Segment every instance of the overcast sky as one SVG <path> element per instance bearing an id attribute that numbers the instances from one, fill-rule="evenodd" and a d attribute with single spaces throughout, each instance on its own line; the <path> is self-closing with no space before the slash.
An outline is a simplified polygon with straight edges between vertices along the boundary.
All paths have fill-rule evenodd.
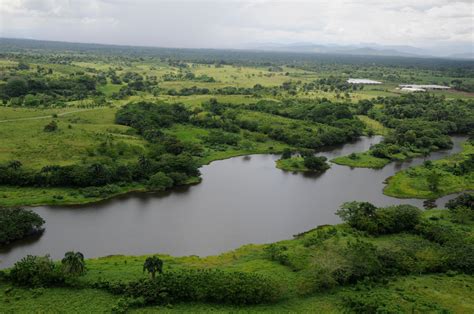
<path id="1" fill-rule="evenodd" d="M 373 43 L 388 45 L 406 45 L 444 49 L 452 49 L 453 53 L 462 50 L 472 52 L 474 40 L 474 0 L 330 0 L 296 1 L 256 0 L 248 1 L 216 0 L 212 1 L 184 0 L 173 1 L 131 0 L 0 0 L 0 36 L 67 41 L 174 47 L 242 48 L 267 43 L 290 43 L 301 42 L 323 44 L 350 44 Z"/>

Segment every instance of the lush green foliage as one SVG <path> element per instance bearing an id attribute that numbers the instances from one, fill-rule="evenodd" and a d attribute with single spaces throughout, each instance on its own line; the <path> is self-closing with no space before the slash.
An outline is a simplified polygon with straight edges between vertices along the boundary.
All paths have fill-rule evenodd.
<path id="1" fill-rule="evenodd" d="M 0 39 L 0 95 L 2 99 L 0 130 L 2 141 L 0 174 L 1 202 L 37 204 L 95 201 L 132 190 L 161 190 L 196 179 L 198 166 L 213 160 L 251 153 L 278 153 L 288 149 L 281 161 L 299 169 L 320 168 L 327 164 L 311 157 L 291 158 L 291 153 L 350 141 L 361 135 L 374 133 L 386 135 L 385 141 L 368 152 L 346 157 L 352 166 L 382 166 L 393 160 L 405 159 L 450 146 L 449 134 L 466 133 L 473 129 L 472 95 L 453 91 L 400 96 L 395 86 L 407 82 L 447 84 L 459 90 L 472 91 L 474 67 L 469 61 L 377 57 L 373 58 L 234 51 L 157 49 L 22 41 Z M 81 288 L 51 286 L 71 284 L 64 279 L 66 267 L 76 275 L 83 269 L 82 256 L 72 253 L 66 256 L 64 266 L 56 266 L 46 257 L 28 257 L 6 272 L 5 282 L 0 282 L 5 302 L 0 302 L 0 312 L 111 311 L 122 311 L 147 305 L 173 303 L 177 311 L 205 312 L 216 310 L 223 312 L 256 311 L 340 312 L 345 310 L 363 312 L 422 312 L 433 311 L 474 312 L 468 288 L 473 279 L 456 272 L 473 273 L 472 221 L 465 216 L 472 211 L 460 197 L 449 211 L 420 211 L 410 206 L 382 208 L 353 204 L 344 209 L 348 224 L 317 228 L 289 240 L 267 245 L 249 245 L 232 252 L 204 258 L 159 256 L 166 270 L 154 280 L 147 279 L 142 270 L 147 257 L 112 256 L 87 260 L 88 272 L 73 279 Z M 472 157 L 464 153 L 445 163 L 434 162 L 403 172 L 401 182 L 396 175 L 391 181 L 403 196 L 432 197 L 470 188 L 472 179 Z M 381 86 L 363 86 L 346 83 L 347 77 L 367 77 L 385 81 Z M 108 289 L 120 294 L 112 295 L 91 287 Z M 254 306 L 249 305 L 275 302 L 280 303 Z M 150 311 L 168 309 L 151 307 Z"/>
<path id="2" fill-rule="evenodd" d="M 51 286 L 63 284 L 64 280 L 63 274 L 60 270 L 52 261 L 49 256 L 34 256 L 28 255 L 16 263 L 10 271 L 7 278 L 13 283 L 18 285 L 31 287 L 46 286 Z"/>
<path id="3" fill-rule="evenodd" d="M 43 231 L 42 227 L 45 222 L 40 216 L 32 211 L 19 208 L 12 209 L 4 208 L 0 210 L 0 245 L 7 244 L 12 241 L 24 238 L 28 236 L 37 234 Z"/>
<path id="4" fill-rule="evenodd" d="M 454 155 L 432 162 L 427 162 L 422 165 L 406 169 L 397 173 L 388 180 L 388 185 L 384 188 L 384 193 L 391 196 L 400 197 L 435 198 L 448 194 L 474 189 L 474 172 L 470 169 L 472 161 L 472 155 L 474 151 L 474 147 L 470 141 L 463 144 L 463 150 L 461 153 Z"/>
<path id="5" fill-rule="evenodd" d="M 151 276 L 153 280 L 154 279 L 157 272 L 162 275 L 163 271 L 163 262 L 158 256 L 154 256 L 146 259 L 143 266 L 143 271 L 147 271 Z"/>
<path id="6" fill-rule="evenodd" d="M 242 305 L 267 303 L 277 301 L 281 296 L 280 288 L 276 283 L 269 279 L 259 275 L 249 273 L 237 272 L 230 272 L 208 269 L 204 270 L 192 270 L 169 272 L 159 275 L 151 280 L 145 279 L 130 282 L 126 284 L 117 283 L 113 284 L 107 283 L 98 283 L 97 286 L 105 288 L 114 293 L 123 295 L 134 298 L 143 298 L 146 304 L 164 304 L 187 301 L 188 302 L 192 301 L 226 303 Z"/>
<path id="7" fill-rule="evenodd" d="M 361 112 L 380 122 L 390 130 L 384 139 L 382 143 L 372 146 L 368 153 L 372 156 L 374 160 L 366 160 L 367 153 L 356 154 L 351 158 L 340 158 L 335 161 L 339 163 L 352 166 L 375 167 L 384 165 L 384 160 L 401 160 L 418 155 L 428 155 L 431 151 L 449 148 L 453 145 L 447 134 L 460 133 L 467 133 L 474 128 L 474 105 L 472 101 L 458 100 L 447 100 L 443 97 L 438 97 L 428 94 L 413 94 L 396 97 L 379 97 L 376 102 L 383 105 L 375 106 L 376 101 L 364 100 L 359 104 Z M 466 171 L 470 166 L 460 167 L 459 171 Z"/>
<path id="8" fill-rule="evenodd" d="M 367 202 L 350 202 L 342 205 L 340 210 L 337 211 L 337 215 L 340 215 L 341 219 L 356 229 L 373 234 L 387 234 L 396 233 L 404 231 L 411 231 L 420 221 L 421 211 L 416 207 L 409 205 L 399 205 L 382 208 L 378 208 Z"/>
<path id="9" fill-rule="evenodd" d="M 296 171 L 317 173 L 321 173 L 325 171 L 331 167 L 327 162 L 327 158 L 323 156 L 314 156 L 311 152 L 309 153 L 303 154 L 303 157 L 297 157 L 283 158 L 284 156 L 276 162 L 277 168 L 288 171 Z"/>
<path id="10" fill-rule="evenodd" d="M 61 260 L 62 268 L 63 272 L 67 275 L 72 276 L 78 276 L 84 274 L 85 270 L 85 266 L 84 255 L 80 252 L 79 252 L 70 251 L 65 253 L 65 257 Z"/>
<path id="11" fill-rule="evenodd" d="M 453 199 L 447 202 L 446 206 L 451 212 L 455 221 L 461 223 L 469 223 L 470 221 L 474 221 L 474 193 L 464 193 Z"/>

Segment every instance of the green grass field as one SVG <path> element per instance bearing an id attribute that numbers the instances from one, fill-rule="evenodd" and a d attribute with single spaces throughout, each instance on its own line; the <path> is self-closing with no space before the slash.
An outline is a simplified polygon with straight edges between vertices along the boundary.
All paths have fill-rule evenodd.
<path id="1" fill-rule="evenodd" d="M 40 168 L 44 166 L 53 164 L 62 165 L 72 164 L 87 159 L 94 159 L 93 151 L 104 141 L 121 142 L 134 147 L 138 150 L 143 149 L 144 141 L 138 137 L 127 134 L 128 127 L 115 124 L 114 120 L 116 109 L 103 107 L 60 116 L 56 118 L 45 116 L 45 114 L 33 109 L 32 113 L 27 109 L 13 111 L 9 108 L 0 108 L 1 113 L 4 109 L 9 119 L 18 119 L 23 114 L 32 118 L 36 114 L 37 119 L 11 121 L 0 123 L 0 135 L 2 142 L 0 149 L 0 164 L 12 160 L 19 160 L 25 167 L 34 168 Z M 43 132 L 44 126 L 54 119 L 58 122 L 59 130 L 55 132 Z M 136 156 L 129 155 L 119 158 L 119 162 L 125 162 L 136 158 Z M 50 113 L 59 111 L 49 109 Z M 66 110 L 58 113 L 66 113 Z"/>

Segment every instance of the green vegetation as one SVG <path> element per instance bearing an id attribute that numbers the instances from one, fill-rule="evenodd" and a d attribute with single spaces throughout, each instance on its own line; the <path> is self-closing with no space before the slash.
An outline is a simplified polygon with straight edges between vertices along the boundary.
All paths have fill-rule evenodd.
<path id="1" fill-rule="evenodd" d="M 450 210 L 452 215 L 455 222 L 460 223 L 468 224 L 474 220 L 474 193 L 465 193 L 460 195 L 454 199 L 450 200 L 445 206 Z"/>
<path id="2" fill-rule="evenodd" d="M 70 276 L 79 276 L 85 273 L 85 268 L 84 255 L 80 252 L 75 252 L 71 251 L 65 253 L 65 257 L 61 260 L 62 265 L 62 269 L 65 275 Z"/>
<path id="3" fill-rule="evenodd" d="M 409 205 L 401 205 L 382 208 L 377 208 L 372 204 L 365 202 L 351 202 L 343 205 L 341 209 L 337 213 L 340 217 L 352 227 L 358 230 L 361 230 L 375 235 L 396 233 L 413 230 L 416 225 L 420 223 L 421 211 L 416 207 Z"/>
<path id="4" fill-rule="evenodd" d="M 332 159 L 331 162 L 341 165 L 344 165 L 352 167 L 373 168 L 382 168 L 390 162 L 390 160 L 385 158 L 379 158 L 372 155 L 368 152 L 361 153 L 353 153 L 349 155 L 345 156 L 337 157 Z"/>
<path id="5" fill-rule="evenodd" d="M 366 127 L 366 131 L 367 135 L 387 135 L 389 131 L 390 130 L 383 126 L 380 122 L 369 117 L 364 115 L 358 115 L 357 117 L 364 123 Z"/>
<path id="6" fill-rule="evenodd" d="M 323 157 L 313 156 L 313 152 L 307 152 L 302 154 L 298 157 L 285 156 L 283 155 L 281 159 L 277 160 L 276 164 L 277 168 L 287 171 L 306 172 L 317 173 L 321 173 L 325 171 L 330 168 L 330 165 L 326 162 L 327 158 Z"/>
<path id="7" fill-rule="evenodd" d="M 279 153 L 288 148 L 297 151 L 308 149 L 317 150 L 329 145 L 341 144 L 363 135 L 386 134 L 384 142 L 365 154 L 356 154 L 354 158 L 338 158 L 334 162 L 351 166 L 380 167 L 392 160 L 421 155 L 451 145 L 445 134 L 472 129 L 472 97 L 468 93 L 451 92 L 448 96 L 414 95 L 399 95 L 395 88 L 398 83 L 406 82 L 447 84 L 464 92 L 474 83 L 469 65 L 461 61 L 439 66 L 443 61 L 426 60 L 394 66 L 397 61 L 382 57 L 369 64 L 364 58 L 350 57 L 313 59 L 308 56 L 294 56 L 290 54 L 234 54 L 227 52 L 209 52 L 169 50 L 115 50 L 108 47 L 99 48 L 72 44 L 48 43 L 48 48 L 37 43 L 1 39 L 8 43 L 0 48 L 0 97 L 2 101 L 0 108 L 0 163 L 3 175 L 0 181 L 0 206 L 51 204 L 75 204 L 92 202 L 132 191 L 165 190 L 177 185 L 199 182 L 199 175 L 195 168 L 215 160 L 255 153 Z M 384 81 L 382 86 L 365 86 L 346 83 L 347 77 L 363 76 Z M 278 167 L 301 171 L 306 167 L 297 159 L 278 163 Z M 172 156 L 180 156 L 181 169 L 165 166 Z M 133 121 L 121 118 L 133 112 L 132 108 L 139 108 Z M 21 162 L 21 167 L 13 170 L 8 165 L 15 160 Z M 67 176 L 83 180 L 55 180 Z M 103 172 L 100 176 L 91 175 L 92 169 Z"/>
<path id="8" fill-rule="evenodd" d="M 67 276 L 63 264 L 52 263 L 47 257 L 27 257 L 5 272 L 0 282 L 0 287 L 6 292 L 0 310 L 29 309 L 35 300 L 36 309 L 59 310 L 68 310 L 87 301 L 95 309 L 131 311 L 171 310 L 182 311 L 271 311 L 286 309 L 297 311 L 324 309 L 330 312 L 353 311 L 387 311 L 391 312 L 420 311 L 472 311 L 474 305 L 470 300 L 472 277 L 474 248 L 472 242 L 473 226 L 471 221 L 457 222 L 456 217 L 448 211 L 434 210 L 423 212 L 411 206 L 376 208 L 370 203 L 347 203 L 340 212 L 348 224 L 319 227 L 287 240 L 267 245 L 248 245 L 220 255 L 201 258 L 194 256 L 185 257 L 155 256 L 114 256 L 84 260 L 88 271 L 78 276 Z M 156 271 L 155 280 L 144 273 L 143 269 Z M 51 302 L 70 295 L 71 299 L 66 302 Z M 455 202 L 463 205 L 469 199 L 465 197 Z M 76 295 L 89 299 L 80 301 Z"/>
<path id="9" fill-rule="evenodd" d="M 335 159 L 335 163 L 356 167 L 362 167 L 379 168 L 394 160 L 403 160 L 417 156 L 427 156 L 430 152 L 451 147 L 452 143 L 447 135 L 454 133 L 466 134 L 474 128 L 474 113 L 472 103 L 459 100 L 448 100 L 428 94 L 424 95 L 409 94 L 398 97 L 389 97 L 382 99 L 378 99 L 383 105 L 377 106 L 369 100 L 361 101 L 359 105 L 359 111 L 378 121 L 389 130 L 382 143 L 372 146 L 369 151 Z"/>
<path id="10" fill-rule="evenodd" d="M 392 161 L 427 155 L 433 151 L 451 147 L 450 134 L 466 134 L 474 129 L 474 110 L 473 103 L 474 69 L 469 61 L 380 57 L 376 58 L 234 51 L 192 50 L 92 46 L 79 44 L 34 42 L 0 39 L 0 206 L 79 204 L 97 201 L 133 191 L 162 191 L 200 181 L 199 167 L 215 160 L 256 153 L 283 153 L 276 166 L 283 170 L 322 172 L 329 168 L 326 158 L 315 156 L 315 152 L 327 146 L 346 143 L 363 135 L 384 135 L 384 140 L 367 151 L 333 159 L 335 163 L 357 167 L 380 168 Z M 345 223 L 334 226 L 321 226 L 287 240 L 265 245 L 250 245 L 216 256 L 203 257 L 139 256 L 114 256 L 86 260 L 81 252 L 67 251 L 62 261 L 52 261 L 49 256 L 27 256 L 0 274 L 0 312 L 123 312 L 130 311 L 233 312 L 266 311 L 388 313 L 413 312 L 473 312 L 472 289 L 474 264 L 472 194 L 465 194 L 446 204 L 449 211 L 435 210 L 425 211 L 406 205 L 378 208 L 369 203 L 353 202 L 344 204 L 338 213 Z M 391 196 L 431 198 L 474 188 L 474 154 L 472 142 L 467 142 L 460 154 L 399 172 L 391 178 L 384 192 Z M 0 209 L 0 243 L 4 244 L 41 231 L 44 221 L 33 212 L 17 209 Z M 403 95 L 395 88 L 405 82 L 451 85 L 454 91 Z M 380 86 L 365 86 L 347 83 L 347 77 L 365 77 L 384 81 Z"/>
<path id="11" fill-rule="evenodd" d="M 461 153 L 447 157 L 443 159 L 432 162 L 428 161 L 422 165 L 410 168 L 399 172 L 389 179 L 387 185 L 384 189 L 384 193 L 388 195 L 403 198 L 425 198 L 430 199 L 453 193 L 474 189 L 474 175 L 473 168 L 474 145 L 470 142 L 463 143 L 463 150 Z"/>
<path id="12" fill-rule="evenodd" d="M 147 257 L 143 266 L 143 271 L 147 271 L 151 276 L 152 279 L 155 279 L 156 273 L 162 274 L 163 272 L 163 261 L 157 256 Z"/>
<path id="13" fill-rule="evenodd" d="M 42 227 L 45 221 L 37 214 L 29 210 L 27 210 L 18 208 L 12 209 L 5 208 L 0 211 L 0 245 L 9 244 L 10 242 L 43 232 Z"/>
<path id="14" fill-rule="evenodd" d="M 304 166 L 304 161 L 303 157 L 292 157 L 290 158 L 284 159 L 280 159 L 276 161 L 276 167 L 282 170 L 288 171 L 301 172 L 307 172 L 310 170 Z"/>

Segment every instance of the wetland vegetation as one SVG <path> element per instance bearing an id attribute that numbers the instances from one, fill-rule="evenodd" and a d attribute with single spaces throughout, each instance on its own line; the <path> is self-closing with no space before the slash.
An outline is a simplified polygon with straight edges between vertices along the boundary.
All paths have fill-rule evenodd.
<path id="1" fill-rule="evenodd" d="M 306 311 L 375 313 L 384 312 L 474 312 L 472 298 L 474 247 L 472 192 L 467 192 L 435 209 L 423 211 L 418 200 L 397 200 L 382 196 L 383 180 L 390 176 L 383 191 L 387 195 L 402 198 L 435 199 L 448 194 L 474 190 L 474 155 L 472 137 L 474 126 L 474 66 L 471 61 L 385 57 L 375 57 L 235 51 L 121 47 L 0 39 L 0 241 L 2 257 L 31 251 L 8 265 L 0 274 L 0 312 L 31 311 L 190 311 Z M 96 207 L 16 209 L 20 206 L 91 204 L 134 191 L 155 193 L 150 197 L 197 211 L 169 213 L 153 209 L 156 216 L 127 209 L 128 217 L 115 202 L 116 228 L 128 236 L 120 240 L 128 248 L 141 247 L 125 224 L 166 230 L 167 234 L 140 240 L 145 248 L 133 256 L 100 254 L 84 255 L 73 246 L 52 252 L 18 240 L 42 232 L 44 222 L 48 234 L 48 220 L 68 213 L 60 229 L 83 229 L 74 236 L 79 242 L 101 229 L 91 221 L 104 221 L 93 213 L 107 210 Z M 203 206 L 232 208 L 223 185 L 233 189 L 232 181 L 239 181 L 245 201 L 256 197 L 281 203 L 279 207 L 262 201 L 241 210 L 242 216 L 281 216 L 281 223 L 268 217 L 266 224 L 257 217 L 260 238 L 247 240 L 245 234 L 255 235 L 250 222 L 233 237 L 239 241 L 214 245 L 219 255 L 175 257 L 150 251 L 162 243 L 183 245 L 168 235 L 192 214 L 195 222 L 214 217 L 199 217 Z M 237 159 L 224 160 L 237 171 L 212 174 L 213 161 L 254 154 L 270 154 L 279 156 L 254 156 L 260 172 L 236 167 Z M 450 85 L 453 90 L 404 95 L 396 86 L 405 82 Z M 212 188 L 211 194 L 185 202 L 189 184 Z M 294 182 L 284 187 L 254 190 L 263 181 L 252 174 L 266 173 L 275 184 Z M 349 84 L 348 77 L 364 77 L 384 82 L 380 86 Z M 362 138 L 375 140 L 361 151 L 343 149 Z M 220 225 L 225 230 L 245 219 L 221 208 L 231 221 Z M 276 193 L 290 199 L 285 192 L 304 198 L 285 203 Z M 448 156 L 442 154 L 457 149 L 459 136 L 463 136 L 462 150 Z M 180 238 L 197 238 L 186 225 Z M 226 232 L 209 226 L 215 241 Z M 307 215 L 318 210 L 338 219 Z M 207 184 L 203 172 L 222 181 Z M 369 173 L 370 183 L 352 181 Z M 296 221 L 296 207 L 301 207 L 301 221 Z M 334 195 L 339 204 L 324 201 Z M 267 230 L 265 226 L 282 229 L 280 233 Z M 337 224 L 317 227 L 320 221 Z M 58 232 L 58 225 L 51 224 L 51 232 Z M 145 210 L 146 200 L 135 206 Z M 354 184 L 352 191 L 338 190 Z M 274 166 L 297 174 L 282 173 Z M 218 226 L 218 211 L 212 211 Z M 345 166 L 381 169 L 354 169 Z M 370 195 L 376 199 L 358 199 Z M 88 214 L 89 221 L 79 217 Z"/>

